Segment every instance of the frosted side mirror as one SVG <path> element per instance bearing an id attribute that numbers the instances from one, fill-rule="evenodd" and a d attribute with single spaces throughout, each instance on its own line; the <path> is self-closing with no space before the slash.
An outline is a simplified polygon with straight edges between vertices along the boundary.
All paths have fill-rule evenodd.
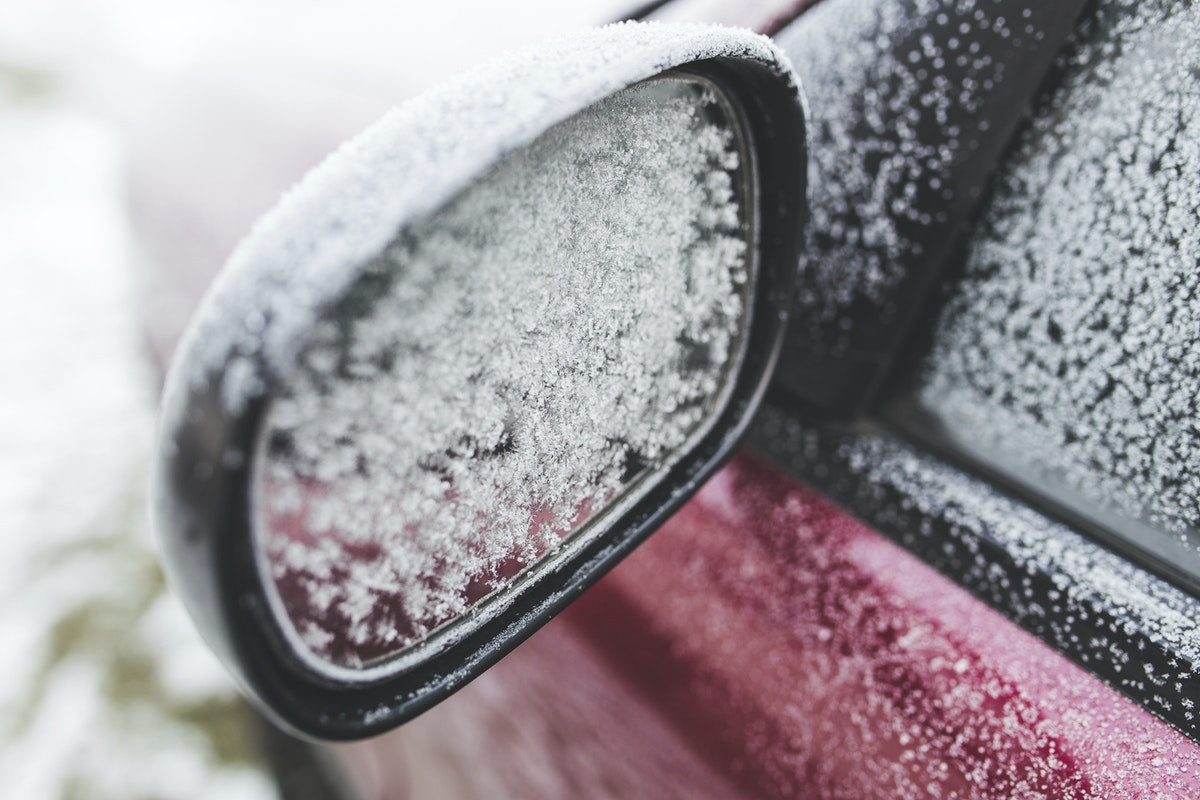
<path id="1" fill-rule="evenodd" d="M 330 157 L 265 217 L 239 248 L 194 321 L 170 373 L 164 404 L 154 513 L 170 574 L 209 642 L 268 713 L 302 733 L 331 738 L 370 735 L 421 712 L 498 659 L 609 569 L 679 506 L 732 451 L 762 395 L 778 352 L 803 225 L 805 153 L 802 106 L 793 74 L 767 39 L 727 29 L 624 24 L 586 33 L 519 55 L 399 108 Z"/>

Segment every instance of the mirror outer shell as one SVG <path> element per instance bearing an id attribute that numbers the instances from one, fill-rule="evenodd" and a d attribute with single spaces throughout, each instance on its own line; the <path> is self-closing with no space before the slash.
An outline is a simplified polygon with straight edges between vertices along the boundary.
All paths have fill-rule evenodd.
<path id="1" fill-rule="evenodd" d="M 151 509 L 170 583 L 182 597 L 206 640 L 257 704 L 278 723 L 300 734 L 323 739 L 360 739 L 394 727 L 443 699 L 520 643 L 617 563 L 683 503 L 732 454 L 763 394 L 779 354 L 805 224 L 807 147 L 803 98 L 787 58 L 766 39 L 746 31 L 705 26 L 621 23 L 557 40 L 469 74 L 390 113 L 315 169 L 258 223 L 232 257 L 188 329 L 165 386 Z M 758 266 L 743 370 L 734 378 L 729 402 L 705 437 L 612 528 L 569 560 L 542 574 L 509 610 L 418 665 L 366 682 L 338 681 L 317 673 L 292 652 L 270 609 L 256 568 L 251 540 L 250 486 L 255 437 L 270 390 L 296 355 L 298 344 L 325 304 L 349 285 L 364 264 L 410 223 L 437 210 L 504 155 L 529 143 L 553 125 L 623 88 L 674 69 L 711 79 L 722 88 L 742 118 L 756 189 L 750 214 L 758 223 L 751 264 Z"/>

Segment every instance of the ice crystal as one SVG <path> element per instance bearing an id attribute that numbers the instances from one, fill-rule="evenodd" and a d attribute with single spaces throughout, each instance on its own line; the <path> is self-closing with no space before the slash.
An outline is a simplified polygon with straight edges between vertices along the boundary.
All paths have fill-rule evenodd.
<path id="1" fill-rule="evenodd" d="M 155 521 L 166 536 L 185 536 L 202 511 L 175 494 L 175 442 L 208 425 L 210 415 L 241 419 L 281 381 L 293 381 L 301 357 L 312 375 L 333 367 L 320 345 L 339 335 L 324 316 L 337 297 L 373 301 L 370 286 L 384 287 L 387 262 L 403 261 L 413 274 L 400 283 L 415 290 L 438 279 L 426 257 L 464 257 L 476 235 L 464 217 L 460 230 L 426 228 L 424 240 L 411 230 L 453 201 L 487 205 L 481 196 L 465 201 L 461 193 L 506 157 L 527 147 L 549 129 L 601 100 L 673 67 L 715 57 L 756 62 L 789 83 L 795 80 L 785 56 L 767 39 L 747 31 L 706 26 L 628 23 L 584 31 L 516 53 L 455 79 L 395 109 L 311 172 L 262 219 L 237 249 L 188 327 L 165 385 L 161 429 L 163 458 L 156 476 Z M 578 430 L 544 445 L 542 467 L 552 472 L 585 445 L 606 462 L 599 470 L 633 477 L 679 446 L 679 431 L 695 423 L 702 380 L 717 381 L 731 354 L 711 318 L 739 314 L 738 301 L 726 293 L 718 306 L 704 304 L 740 281 L 742 235 L 729 236 L 733 145 L 695 118 L 683 138 L 719 162 L 682 191 L 665 173 L 653 200 L 628 194 L 635 185 L 604 175 L 609 208 L 590 205 L 570 220 L 552 200 L 523 218 L 509 214 L 511 230 L 529 229 L 536 216 L 564 227 L 525 241 L 527 257 L 625 208 L 624 229 L 659 245 L 626 271 L 622 291 L 601 290 L 602 274 L 575 267 L 573 297 L 555 297 L 556 283 L 520 285 L 495 262 L 491 280 L 525 309 L 475 296 L 459 276 L 436 300 L 402 299 L 414 326 L 430 326 L 438 302 L 450 307 L 459 299 L 480 304 L 461 324 L 495 344 L 491 352 L 475 348 L 477 373 L 503 360 L 534 376 L 557 360 L 561 390 L 577 385 L 603 354 L 620 356 L 623 348 L 643 348 L 645 376 L 627 375 L 615 407 L 581 401 L 576 408 L 579 429 L 597 430 L 637 408 L 658 414 L 631 443 L 628 430 L 603 445 Z M 549 547 L 566 519 L 574 527 L 613 493 L 607 476 L 582 501 L 568 490 L 538 498 L 521 531 L 507 531 L 486 556 L 457 528 L 458 555 L 473 559 L 481 573 L 425 554 L 409 566 L 415 594 L 430 591 L 427 601 L 375 606 L 379 593 L 396 587 L 354 580 L 338 569 L 318 576 L 297 596 L 343 616 L 336 636 L 305 619 L 286 631 L 314 666 L 364 679 L 375 676 L 352 665 L 404 648 Z M 416 511 L 432 520 L 457 494 L 454 462 L 473 454 L 488 462 L 525 445 L 506 408 L 519 394 L 545 414 L 562 409 L 564 395 L 551 385 L 521 387 L 467 383 L 481 429 L 459 431 L 413 469 L 428 500 Z M 287 524 L 328 531 L 335 523 L 315 483 L 299 488 L 295 481 L 265 491 L 296 512 Z M 641 302 L 645 323 L 677 314 L 676 344 L 658 350 L 620 332 L 624 307 Z M 622 144 L 608 155 L 614 170 L 624 157 L 656 172 L 679 150 L 654 154 L 652 144 L 609 131 Z M 229 451 L 184 465 L 197 482 L 217 480 L 244 462 L 247 453 Z M 361 465 L 339 446 L 304 480 L 319 481 L 355 473 Z M 390 431 L 365 434 L 359 444 L 378 454 L 381 436 L 419 430 L 418 416 L 395 407 Z M 630 339 L 612 347 L 572 352 L 563 342 L 586 333 Z M 656 294 L 654 276 L 673 268 L 690 270 L 682 294 Z M 261 441 L 258 468 L 297 443 L 269 435 Z M 400 352 L 387 367 L 362 353 L 351 369 L 406 369 Z M 337 546 L 328 538 L 306 545 L 317 572 L 332 564 L 317 553 Z M 594 256 L 615 255 L 630 244 L 615 236 L 598 244 Z M 512 176 L 509 199 L 523 203 L 525 186 L 538 180 L 531 170 L 523 182 Z M 664 212 L 694 216 L 695 225 L 673 228 L 656 218 Z M 409 349 L 439 350 L 442 340 L 409 339 Z M 599 170 L 597 154 L 579 153 L 577 168 Z M 685 375 L 707 359 L 714 367 L 703 380 Z M 674 358 L 681 363 L 648 381 L 649 370 Z M 427 361 L 428 369 L 453 373 L 463 365 Z M 353 556 L 367 563 L 380 555 L 368 546 Z M 372 615 L 396 613 L 395 630 Z M 363 496 L 343 501 L 361 515 Z M 489 333 L 477 322 L 490 314 L 496 327 Z M 612 390 L 594 382 L 590 400 Z M 523 363 L 516 354 L 540 338 Z M 216 408 L 195 401 L 200 395 L 217 399 Z M 445 395 L 445 401 L 470 406 L 467 398 Z M 487 262 L 480 262 L 474 279 L 482 282 Z M 713 233 L 711 241 L 694 234 L 701 227 Z M 660 264 L 657 255 L 665 249 L 675 254 Z M 276 596 L 276 616 L 289 619 Z"/>
<path id="2" fill-rule="evenodd" d="M 286 368 L 327 298 L 344 290 L 358 267 L 375 257 L 394 238 L 399 222 L 433 213 L 507 152 L 527 144 L 551 126 L 591 103 L 647 77 L 695 60 L 722 57 L 753 60 L 789 79 L 793 77 L 787 58 L 766 38 L 744 31 L 713 26 L 624 23 L 580 32 L 516 52 L 499 61 L 483 65 L 394 109 L 307 175 L 259 222 L 230 258 L 185 333 L 164 394 L 165 431 L 185 416 L 187 389 L 204 385 L 214 374 L 220 374 L 226 407 L 235 413 L 266 390 L 259 361 L 272 368 Z"/>
<path id="3" fill-rule="evenodd" d="M 1006 21 L 997 4 L 989 2 L 929 0 L 907 3 L 864 3 L 853 0 L 825 0 L 780 32 L 777 38 L 802 76 L 809 103 L 812 145 L 809 150 L 810 234 L 798 301 L 808 315 L 831 319 L 858 297 L 878 302 L 904 277 L 909 262 L 921 256 L 921 239 L 931 227 L 944 223 L 950 202 L 967 202 L 973 198 L 954 196 L 953 174 L 978 146 L 979 131 L 962 127 L 962 121 L 976 124 L 990 92 L 1004 79 L 1004 65 L 979 44 L 982 37 L 1021 32 L 1021 27 Z M 949 61 L 963 74 L 960 81 L 939 77 Z M 960 38 L 948 36 L 944 30 L 956 19 L 966 26 Z"/>
<path id="4" fill-rule="evenodd" d="M 406 230 L 367 266 L 358 283 L 322 317 L 267 413 L 260 444 L 258 522 L 267 567 L 291 623 L 310 651 L 348 667 L 401 649 L 453 618 L 545 554 L 644 475 L 669 463 L 710 417 L 735 357 L 743 317 L 746 243 L 738 193 L 739 150 L 714 92 L 697 82 L 668 79 L 628 89 L 584 111 L 510 156 L 443 210 Z"/>
<path id="5" fill-rule="evenodd" d="M 1038 110 L 1006 170 L 969 251 L 964 280 L 943 313 L 920 395 L 952 434 L 1014 467 L 1136 520 L 1146 520 L 1174 533 L 1185 555 L 1190 531 L 1200 527 L 1200 425 L 1200 306 L 1196 305 L 1200 260 L 1200 93 L 1200 11 L 1190 4 L 1104 0 L 1062 60 L 1064 82 Z"/>

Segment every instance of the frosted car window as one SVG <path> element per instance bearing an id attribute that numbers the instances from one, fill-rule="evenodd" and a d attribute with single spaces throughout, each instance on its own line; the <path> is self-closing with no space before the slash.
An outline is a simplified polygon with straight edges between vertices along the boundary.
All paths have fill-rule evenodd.
<path id="1" fill-rule="evenodd" d="M 1036 95 L 1086 0 L 1040 3 L 1035 0 L 912 0 L 822 0 L 776 36 L 802 75 L 809 103 L 811 140 L 809 170 L 811 224 L 806 227 L 805 253 L 777 383 L 809 408 L 851 416 L 869 409 L 961 244 L 961 235 L 981 204 L 983 191 L 1013 138 L 1025 105 Z"/>
<path id="2" fill-rule="evenodd" d="M 932 353 L 925 365 L 919 397 L 951 438 L 1025 482 L 1047 489 L 1088 513 L 1101 513 L 1159 559 L 1200 576 L 1200 325 L 1200 11 L 1187 3 L 1102 0 L 1061 61 L 1063 84 L 1037 110 L 1003 176 L 970 246 L 963 281 L 941 316 Z"/>
<path id="3" fill-rule="evenodd" d="M 429 637 L 445 624 L 486 607 L 485 599 L 586 531 L 596 510 L 635 496 L 646 476 L 666 468 L 705 430 L 736 363 L 745 325 L 747 236 L 741 147 L 727 106 L 711 85 L 693 79 L 665 79 L 627 89 L 551 129 L 527 148 L 508 157 L 452 203 L 394 240 L 351 291 L 324 315 L 293 370 L 268 406 L 258 446 L 255 508 L 259 565 L 283 628 L 316 660 L 349 670 L 371 665 Z"/>

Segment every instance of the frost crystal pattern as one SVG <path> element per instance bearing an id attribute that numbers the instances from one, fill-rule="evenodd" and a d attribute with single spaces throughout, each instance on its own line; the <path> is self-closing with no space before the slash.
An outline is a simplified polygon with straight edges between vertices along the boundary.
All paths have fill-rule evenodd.
<path id="1" fill-rule="evenodd" d="M 396 653 L 460 616 L 556 548 L 606 507 L 636 493 L 640 479 L 670 464 L 718 408 L 740 343 L 746 299 L 746 226 L 740 201 L 739 143 L 726 122 L 726 107 L 705 84 L 666 78 L 626 90 L 560 124 L 505 160 L 441 211 L 401 232 L 338 303 L 324 314 L 267 410 L 258 451 L 256 509 L 260 563 L 286 619 L 306 648 L 323 661 L 355 669 Z"/>
<path id="2" fill-rule="evenodd" d="M 1102 1 L 1061 62 L 1065 80 L 1036 113 L 1000 183 L 970 249 L 963 283 L 943 313 L 920 399 L 957 436 L 1027 472 L 1131 519 L 1149 522 L 1171 533 L 1182 559 L 1198 556 L 1194 531 L 1200 527 L 1200 306 L 1197 302 L 1200 277 L 1200 10 L 1189 3 Z"/>
<path id="3" fill-rule="evenodd" d="M 983 112 L 990 93 L 1004 83 L 1004 65 L 987 50 L 1031 34 L 1024 20 L 1008 19 L 995 2 L 928 0 L 901 3 L 824 0 L 777 36 L 803 79 L 811 113 L 809 242 L 797 303 L 805 314 L 798 321 L 807 336 L 810 322 L 834 319 L 859 298 L 880 304 L 923 255 L 921 241 L 946 221 L 952 204 L 970 203 L 976 198 L 956 193 L 955 171 L 978 149 L 989 124 Z M 957 78 L 934 77 L 953 70 Z"/>

